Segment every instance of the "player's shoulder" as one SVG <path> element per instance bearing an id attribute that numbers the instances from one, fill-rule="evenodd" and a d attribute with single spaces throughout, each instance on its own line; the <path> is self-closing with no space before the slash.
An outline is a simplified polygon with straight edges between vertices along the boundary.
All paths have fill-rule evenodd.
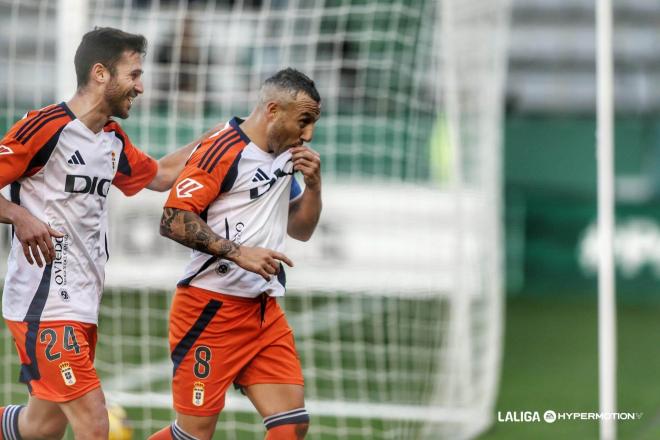
<path id="1" fill-rule="evenodd" d="M 214 145 L 222 141 L 228 135 L 230 135 L 233 130 L 231 126 L 226 125 L 224 128 L 215 132 L 210 134 L 201 140 L 199 146 L 196 150 L 205 150 L 210 148 Z"/>
<path id="2" fill-rule="evenodd" d="M 228 123 L 223 129 L 213 133 L 201 141 L 199 145 L 190 158 L 189 163 L 209 173 L 213 172 L 221 162 L 231 158 L 233 160 L 247 145 L 249 140 L 238 130 L 232 125 Z"/>
<path id="3" fill-rule="evenodd" d="M 47 142 L 67 124 L 75 118 L 64 102 L 59 104 L 53 104 L 37 110 L 28 111 L 10 130 L 7 135 L 19 143 L 28 146 L 40 146 Z"/>
<path id="4" fill-rule="evenodd" d="M 126 133 L 119 123 L 113 119 L 110 118 L 106 123 L 103 128 L 103 132 L 114 133 L 123 143 L 128 137 Z"/>
<path id="5" fill-rule="evenodd" d="M 107 133 L 112 133 L 121 143 L 122 151 L 125 151 L 127 149 L 136 149 L 126 132 L 116 120 L 109 119 L 103 127 L 103 131 Z"/>
<path id="6" fill-rule="evenodd" d="M 120 124 L 118 122 L 111 118 L 109 118 L 107 122 L 104 125 L 103 130 L 106 132 L 118 131 L 123 133 L 124 131 Z"/>

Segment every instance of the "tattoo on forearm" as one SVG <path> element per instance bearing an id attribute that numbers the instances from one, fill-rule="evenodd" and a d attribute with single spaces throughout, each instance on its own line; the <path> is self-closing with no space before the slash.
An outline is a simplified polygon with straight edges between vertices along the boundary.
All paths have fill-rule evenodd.
<path id="1" fill-rule="evenodd" d="M 215 234 L 207 224 L 195 213 L 188 211 L 171 208 L 165 208 L 161 219 L 160 230 L 161 234 L 170 238 L 186 246 L 221 258 L 230 257 L 235 257 L 240 255 L 239 247 L 236 243 L 222 238 Z"/>

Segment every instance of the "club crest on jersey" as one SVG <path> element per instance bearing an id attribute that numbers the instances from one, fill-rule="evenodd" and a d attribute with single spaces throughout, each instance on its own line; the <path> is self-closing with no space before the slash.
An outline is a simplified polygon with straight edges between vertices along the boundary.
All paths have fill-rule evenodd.
<path id="1" fill-rule="evenodd" d="M 113 150 L 111 153 L 111 158 L 112 170 L 114 171 L 116 167 L 116 154 Z"/>
<path id="2" fill-rule="evenodd" d="M 204 383 L 200 382 L 196 382 L 194 383 L 193 392 L 193 396 L 192 401 L 193 405 L 198 406 L 198 407 L 203 405 L 204 401 L 204 390 L 205 386 Z"/>
<path id="3" fill-rule="evenodd" d="M 204 187 L 202 184 L 191 178 L 186 178 L 179 183 L 176 187 L 177 197 L 180 198 L 188 198 L 192 197 L 192 192 L 193 192 Z"/>
<path id="4" fill-rule="evenodd" d="M 76 379 L 72 369 L 70 366 L 69 362 L 63 362 L 59 364 L 59 366 L 60 370 L 65 383 L 67 386 L 71 386 L 75 384 L 76 383 Z"/>
<path id="5" fill-rule="evenodd" d="M 0 155 L 2 155 L 13 154 L 13 150 L 9 147 L 5 145 L 0 145 Z"/>

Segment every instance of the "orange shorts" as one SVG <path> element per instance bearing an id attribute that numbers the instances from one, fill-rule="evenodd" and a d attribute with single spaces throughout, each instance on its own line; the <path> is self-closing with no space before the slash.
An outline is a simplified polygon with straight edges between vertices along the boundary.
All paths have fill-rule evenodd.
<path id="1" fill-rule="evenodd" d="M 5 320 L 13 337 L 21 362 L 20 381 L 27 384 L 31 395 L 41 399 L 56 402 L 65 402 L 78 398 L 101 385 L 93 365 L 97 335 L 97 325 L 72 321 L 21 322 Z"/>
<path id="2" fill-rule="evenodd" d="M 264 296 L 253 299 L 221 294 L 194 287 L 177 287 L 171 310 L 169 337 L 172 361 L 174 365 L 172 390 L 175 410 L 183 414 L 199 416 L 217 415 L 224 407 L 226 390 L 232 383 L 241 388 L 260 383 L 304 385 L 300 361 L 295 348 L 293 333 L 287 322 L 282 310 L 274 298 Z"/>

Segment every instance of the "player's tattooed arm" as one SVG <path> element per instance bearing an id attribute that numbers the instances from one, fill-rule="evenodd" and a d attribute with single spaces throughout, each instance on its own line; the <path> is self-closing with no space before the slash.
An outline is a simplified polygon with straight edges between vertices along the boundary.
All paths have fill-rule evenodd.
<path id="1" fill-rule="evenodd" d="M 172 239 L 188 247 L 225 259 L 232 261 L 244 269 L 260 275 L 268 281 L 272 275 L 279 273 L 281 262 L 293 267 L 293 262 L 284 254 L 270 249 L 258 247 L 241 246 L 229 240 L 224 239 L 213 232 L 209 226 L 196 214 L 189 211 L 165 207 L 161 218 L 160 231 L 161 235 Z"/>
<path id="2" fill-rule="evenodd" d="M 189 211 L 166 207 L 163 211 L 163 215 L 161 219 L 160 230 L 161 235 L 165 236 L 186 246 L 221 258 L 234 259 L 241 254 L 239 245 L 229 240 L 224 239 L 213 232 L 211 228 L 196 214 Z"/>

